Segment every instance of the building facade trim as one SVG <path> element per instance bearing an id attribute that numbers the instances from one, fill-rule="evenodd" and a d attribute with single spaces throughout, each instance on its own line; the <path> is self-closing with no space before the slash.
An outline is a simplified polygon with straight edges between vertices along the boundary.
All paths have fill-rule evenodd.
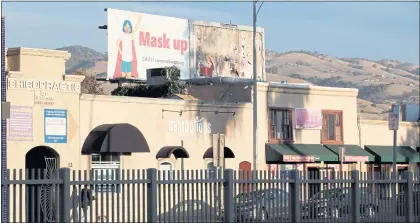
<path id="1" fill-rule="evenodd" d="M 189 101 L 174 99 L 147 98 L 130 97 L 124 96 L 117 96 L 99 95 L 81 94 L 81 100 L 89 101 L 102 102 L 121 102 L 126 103 L 149 104 L 158 104 L 163 106 L 166 105 L 177 105 L 181 106 L 186 105 L 193 105 L 203 107 L 207 106 L 213 108 L 247 108 L 252 109 L 252 103 L 212 103 L 200 101 Z"/>

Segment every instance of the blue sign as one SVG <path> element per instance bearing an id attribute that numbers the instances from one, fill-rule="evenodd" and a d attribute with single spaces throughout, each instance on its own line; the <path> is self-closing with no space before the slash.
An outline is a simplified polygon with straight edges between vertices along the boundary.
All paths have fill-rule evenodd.
<path id="1" fill-rule="evenodd" d="M 45 143 L 67 143 L 67 110 L 59 109 L 44 109 L 44 129 Z"/>

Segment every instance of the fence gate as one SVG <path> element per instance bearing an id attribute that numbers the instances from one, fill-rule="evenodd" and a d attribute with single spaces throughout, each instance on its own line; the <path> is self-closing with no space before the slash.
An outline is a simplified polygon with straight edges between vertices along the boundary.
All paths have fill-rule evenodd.
<path id="1" fill-rule="evenodd" d="M 55 203 L 56 199 L 57 189 L 55 185 L 47 184 L 43 184 L 40 189 L 39 198 L 41 202 L 41 210 L 43 214 L 46 223 L 47 222 L 56 222 L 56 217 L 57 219 L 56 212 L 57 204 Z M 45 179 L 55 179 L 57 168 L 57 162 L 56 158 L 49 158 L 45 157 L 46 167 L 46 172 Z"/>

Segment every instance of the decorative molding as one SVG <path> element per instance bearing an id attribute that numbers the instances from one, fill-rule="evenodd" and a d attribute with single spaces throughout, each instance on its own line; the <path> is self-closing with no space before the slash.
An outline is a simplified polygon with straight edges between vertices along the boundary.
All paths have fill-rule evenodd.
<path id="1" fill-rule="evenodd" d="M 8 48 L 6 55 L 9 56 L 25 55 L 32 56 L 51 57 L 56 58 L 60 58 L 66 60 L 70 59 L 71 54 L 66 51 L 53 50 L 47 49 L 42 49 L 28 48 L 18 47 L 16 48 Z"/>
<path id="2" fill-rule="evenodd" d="M 85 76 L 81 75 L 63 75 L 63 80 L 65 81 L 69 81 L 81 83 L 85 78 Z"/>
<path id="3" fill-rule="evenodd" d="M 290 84 L 284 85 L 272 85 L 270 84 L 269 88 L 269 92 L 278 93 L 293 94 L 316 95 L 336 96 L 357 97 L 358 93 L 358 89 L 348 88 L 343 88 L 325 87 L 309 85 L 294 85 Z"/>
<path id="4" fill-rule="evenodd" d="M 217 103 L 217 102 L 213 103 L 209 102 L 185 100 L 173 99 L 151 98 L 132 97 L 124 96 L 99 95 L 82 94 L 80 100 L 90 101 L 101 102 L 115 102 L 128 103 L 147 104 L 168 105 L 190 106 L 194 106 L 214 108 L 247 108 L 252 109 L 252 103 L 229 103 L 221 102 Z"/>
<path id="5" fill-rule="evenodd" d="M 375 124 L 388 125 L 388 120 L 378 120 L 368 119 L 364 119 L 360 118 L 360 122 L 363 124 Z M 400 121 L 399 124 L 401 126 L 420 126 L 420 123 L 414 122 L 408 122 Z"/>
<path id="6" fill-rule="evenodd" d="M 24 75 L 24 73 L 19 71 L 7 71 L 7 74 L 6 75 L 10 78 L 22 78 Z"/>

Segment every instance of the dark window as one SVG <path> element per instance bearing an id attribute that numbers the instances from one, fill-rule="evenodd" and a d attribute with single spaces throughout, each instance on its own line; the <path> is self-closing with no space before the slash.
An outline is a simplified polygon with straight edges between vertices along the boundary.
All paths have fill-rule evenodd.
<path id="1" fill-rule="evenodd" d="M 323 116 L 322 114 L 323 119 L 322 124 L 321 138 L 321 142 L 324 144 L 335 144 L 333 143 L 339 144 L 343 143 L 343 134 L 342 111 L 323 111 Z"/>
<path id="2" fill-rule="evenodd" d="M 293 141 L 293 135 L 292 130 L 293 132 L 292 123 L 291 110 L 270 109 L 270 116 L 269 135 L 270 141 L 283 141 L 281 142 Z"/>

